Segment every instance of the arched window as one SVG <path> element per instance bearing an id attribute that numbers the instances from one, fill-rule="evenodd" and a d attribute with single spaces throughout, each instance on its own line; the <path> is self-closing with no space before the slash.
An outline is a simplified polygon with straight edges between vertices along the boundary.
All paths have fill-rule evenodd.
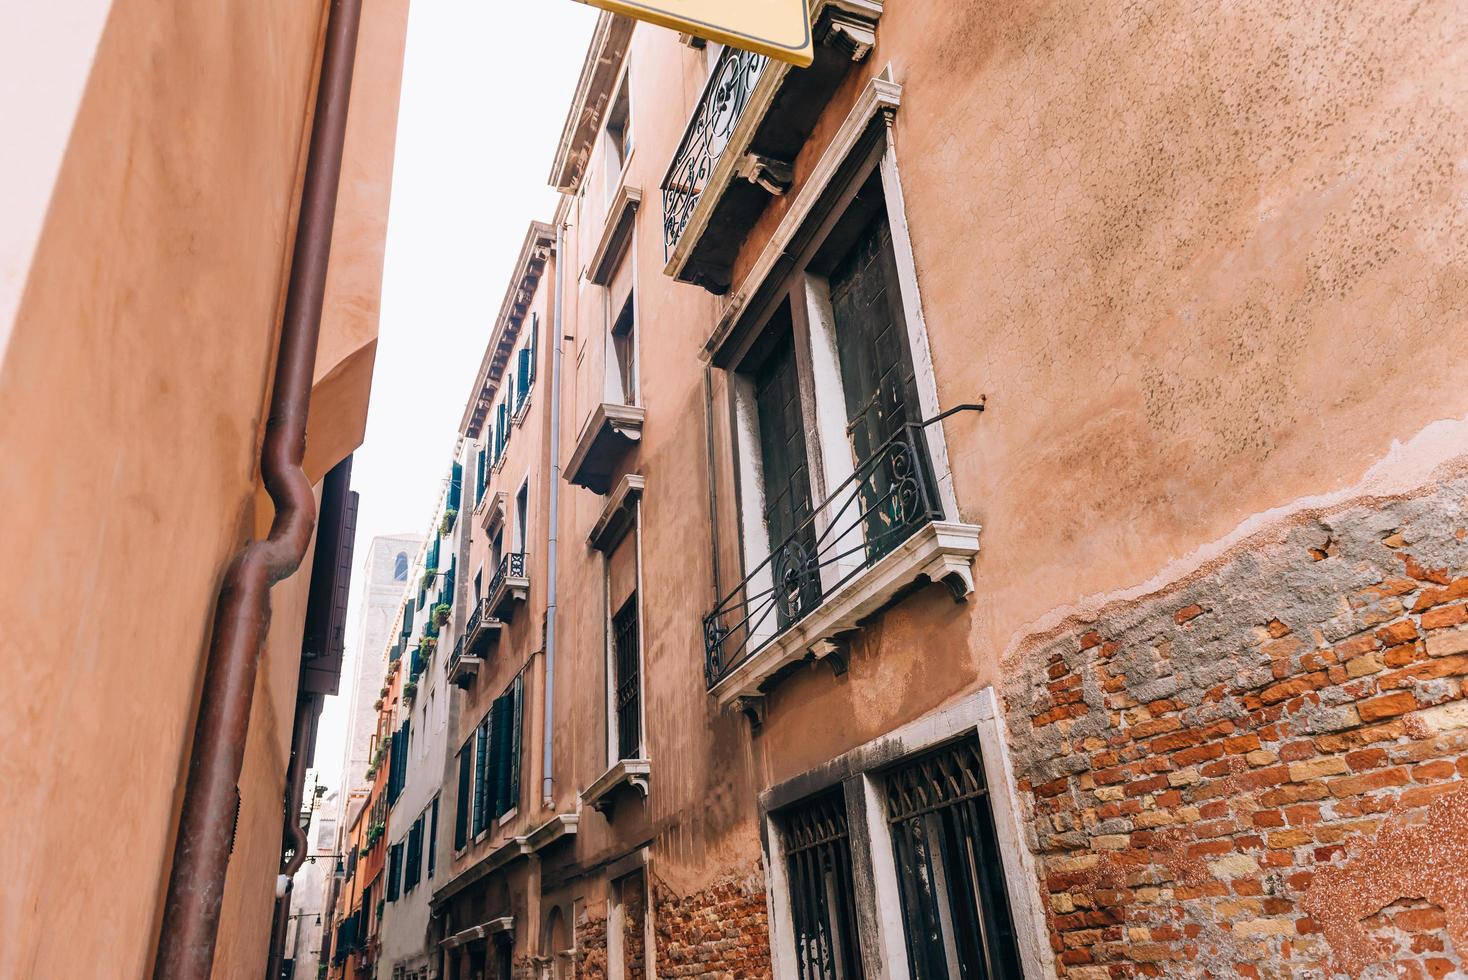
<path id="1" fill-rule="evenodd" d="M 394 579 L 397 581 L 406 581 L 409 568 L 408 555 L 404 552 L 399 552 L 396 557 L 394 567 Z"/>

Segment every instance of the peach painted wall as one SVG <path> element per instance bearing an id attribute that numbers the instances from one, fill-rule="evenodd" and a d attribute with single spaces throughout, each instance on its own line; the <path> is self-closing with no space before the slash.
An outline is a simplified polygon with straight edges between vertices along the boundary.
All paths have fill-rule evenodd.
<path id="1" fill-rule="evenodd" d="M 38 229 L 7 225 L 1 290 L 16 289 L 13 318 L 2 306 L 0 374 L 0 536 L 12 556 L 0 604 L 0 651 L 13 665 L 14 690 L 27 692 L 0 728 L 9 750 L 0 766 L 0 869 L 10 884 L 0 896 L 0 976 L 142 976 L 149 970 L 197 693 L 218 582 L 229 557 L 270 511 L 258 505 L 257 462 L 325 5 L 275 1 L 224 7 L 118 0 L 102 10 L 93 54 L 85 30 L 57 49 L 53 87 L 7 88 L 6 117 L 54 112 L 42 128 L 70 133 L 55 160 L 27 149 L 23 205 L 48 198 Z M 407 0 L 367 0 L 341 199 L 312 418 L 308 466 L 315 480 L 359 442 L 376 333 L 377 298 Z M 280 796 L 291 727 L 308 570 L 275 589 L 276 614 L 258 686 L 242 786 L 243 804 L 216 975 L 258 975 L 264 966 L 280 840 Z M 77 3 L 57 19 L 92 17 L 96 6 Z"/>

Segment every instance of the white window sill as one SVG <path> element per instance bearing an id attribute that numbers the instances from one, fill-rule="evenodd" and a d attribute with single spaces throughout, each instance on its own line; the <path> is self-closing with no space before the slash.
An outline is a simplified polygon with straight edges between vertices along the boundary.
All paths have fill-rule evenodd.
<path id="1" fill-rule="evenodd" d="M 649 791 L 650 762 L 646 759 L 624 759 L 615 763 L 580 794 L 582 803 L 608 816 L 616 797 L 623 788 L 635 788 L 645 801 Z"/>

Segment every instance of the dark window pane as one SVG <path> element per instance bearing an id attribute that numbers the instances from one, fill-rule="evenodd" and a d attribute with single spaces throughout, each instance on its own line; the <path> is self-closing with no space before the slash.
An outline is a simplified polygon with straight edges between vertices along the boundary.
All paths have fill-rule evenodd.
<path id="1" fill-rule="evenodd" d="M 863 975 L 854 906 L 854 884 L 844 796 L 838 789 L 797 805 L 781 815 L 785 864 L 796 950 L 797 969 L 800 980 L 859 980 Z"/>

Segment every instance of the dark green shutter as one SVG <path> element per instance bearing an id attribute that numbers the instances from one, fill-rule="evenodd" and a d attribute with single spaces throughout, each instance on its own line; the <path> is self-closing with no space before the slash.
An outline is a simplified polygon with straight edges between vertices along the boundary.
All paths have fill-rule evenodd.
<path id="1" fill-rule="evenodd" d="M 388 877 L 386 895 L 386 900 L 390 902 L 396 901 L 399 897 L 403 855 L 403 845 L 399 843 L 391 846 L 389 850 L 388 865 Z"/>
<path id="2" fill-rule="evenodd" d="M 452 475 L 448 493 L 446 509 L 459 510 L 461 501 L 463 468 L 460 463 L 454 462 L 452 468 Z"/>
<path id="3" fill-rule="evenodd" d="M 512 702 L 513 706 L 508 766 L 509 772 L 508 781 L 510 808 L 518 807 L 520 795 L 520 780 L 522 745 L 523 711 L 523 675 L 517 677 L 513 685 Z"/>
<path id="4" fill-rule="evenodd" d="M 473 752 L 472 742 L 464 747 L 459 754 L 458 794 L 456 807 L 454 848 L 458 851 L 465 846 L 468 840 L 473 788 Z"/>
<path id="5" fill-rule="evenodd" d="M 476 835 L 484 829 L 487 823 L 487 787 L 486 772 L 489 741 L 488 718 L 480 724 L 476 734 L 476 757 L 475 774 L 473 832 Z"/>
<path id="6" fill-rule="evenodd" d="M 431 806 L 431 818 L 429 826 L 427 870 L 427 876 L 430 880 L 434 875 L 436 863 L 436 842 L 438 834 L 439 810 L 439 797 L 435 796 Z"/>
<path id="7" fill-rule="evenodd" d="M 536 363 L 538 359 L 538 314 L 531 313 L 530 336 L 528 347 L 531 353 L 529 361 L 528 381 L 534 382 L 536 375 Z"/>

